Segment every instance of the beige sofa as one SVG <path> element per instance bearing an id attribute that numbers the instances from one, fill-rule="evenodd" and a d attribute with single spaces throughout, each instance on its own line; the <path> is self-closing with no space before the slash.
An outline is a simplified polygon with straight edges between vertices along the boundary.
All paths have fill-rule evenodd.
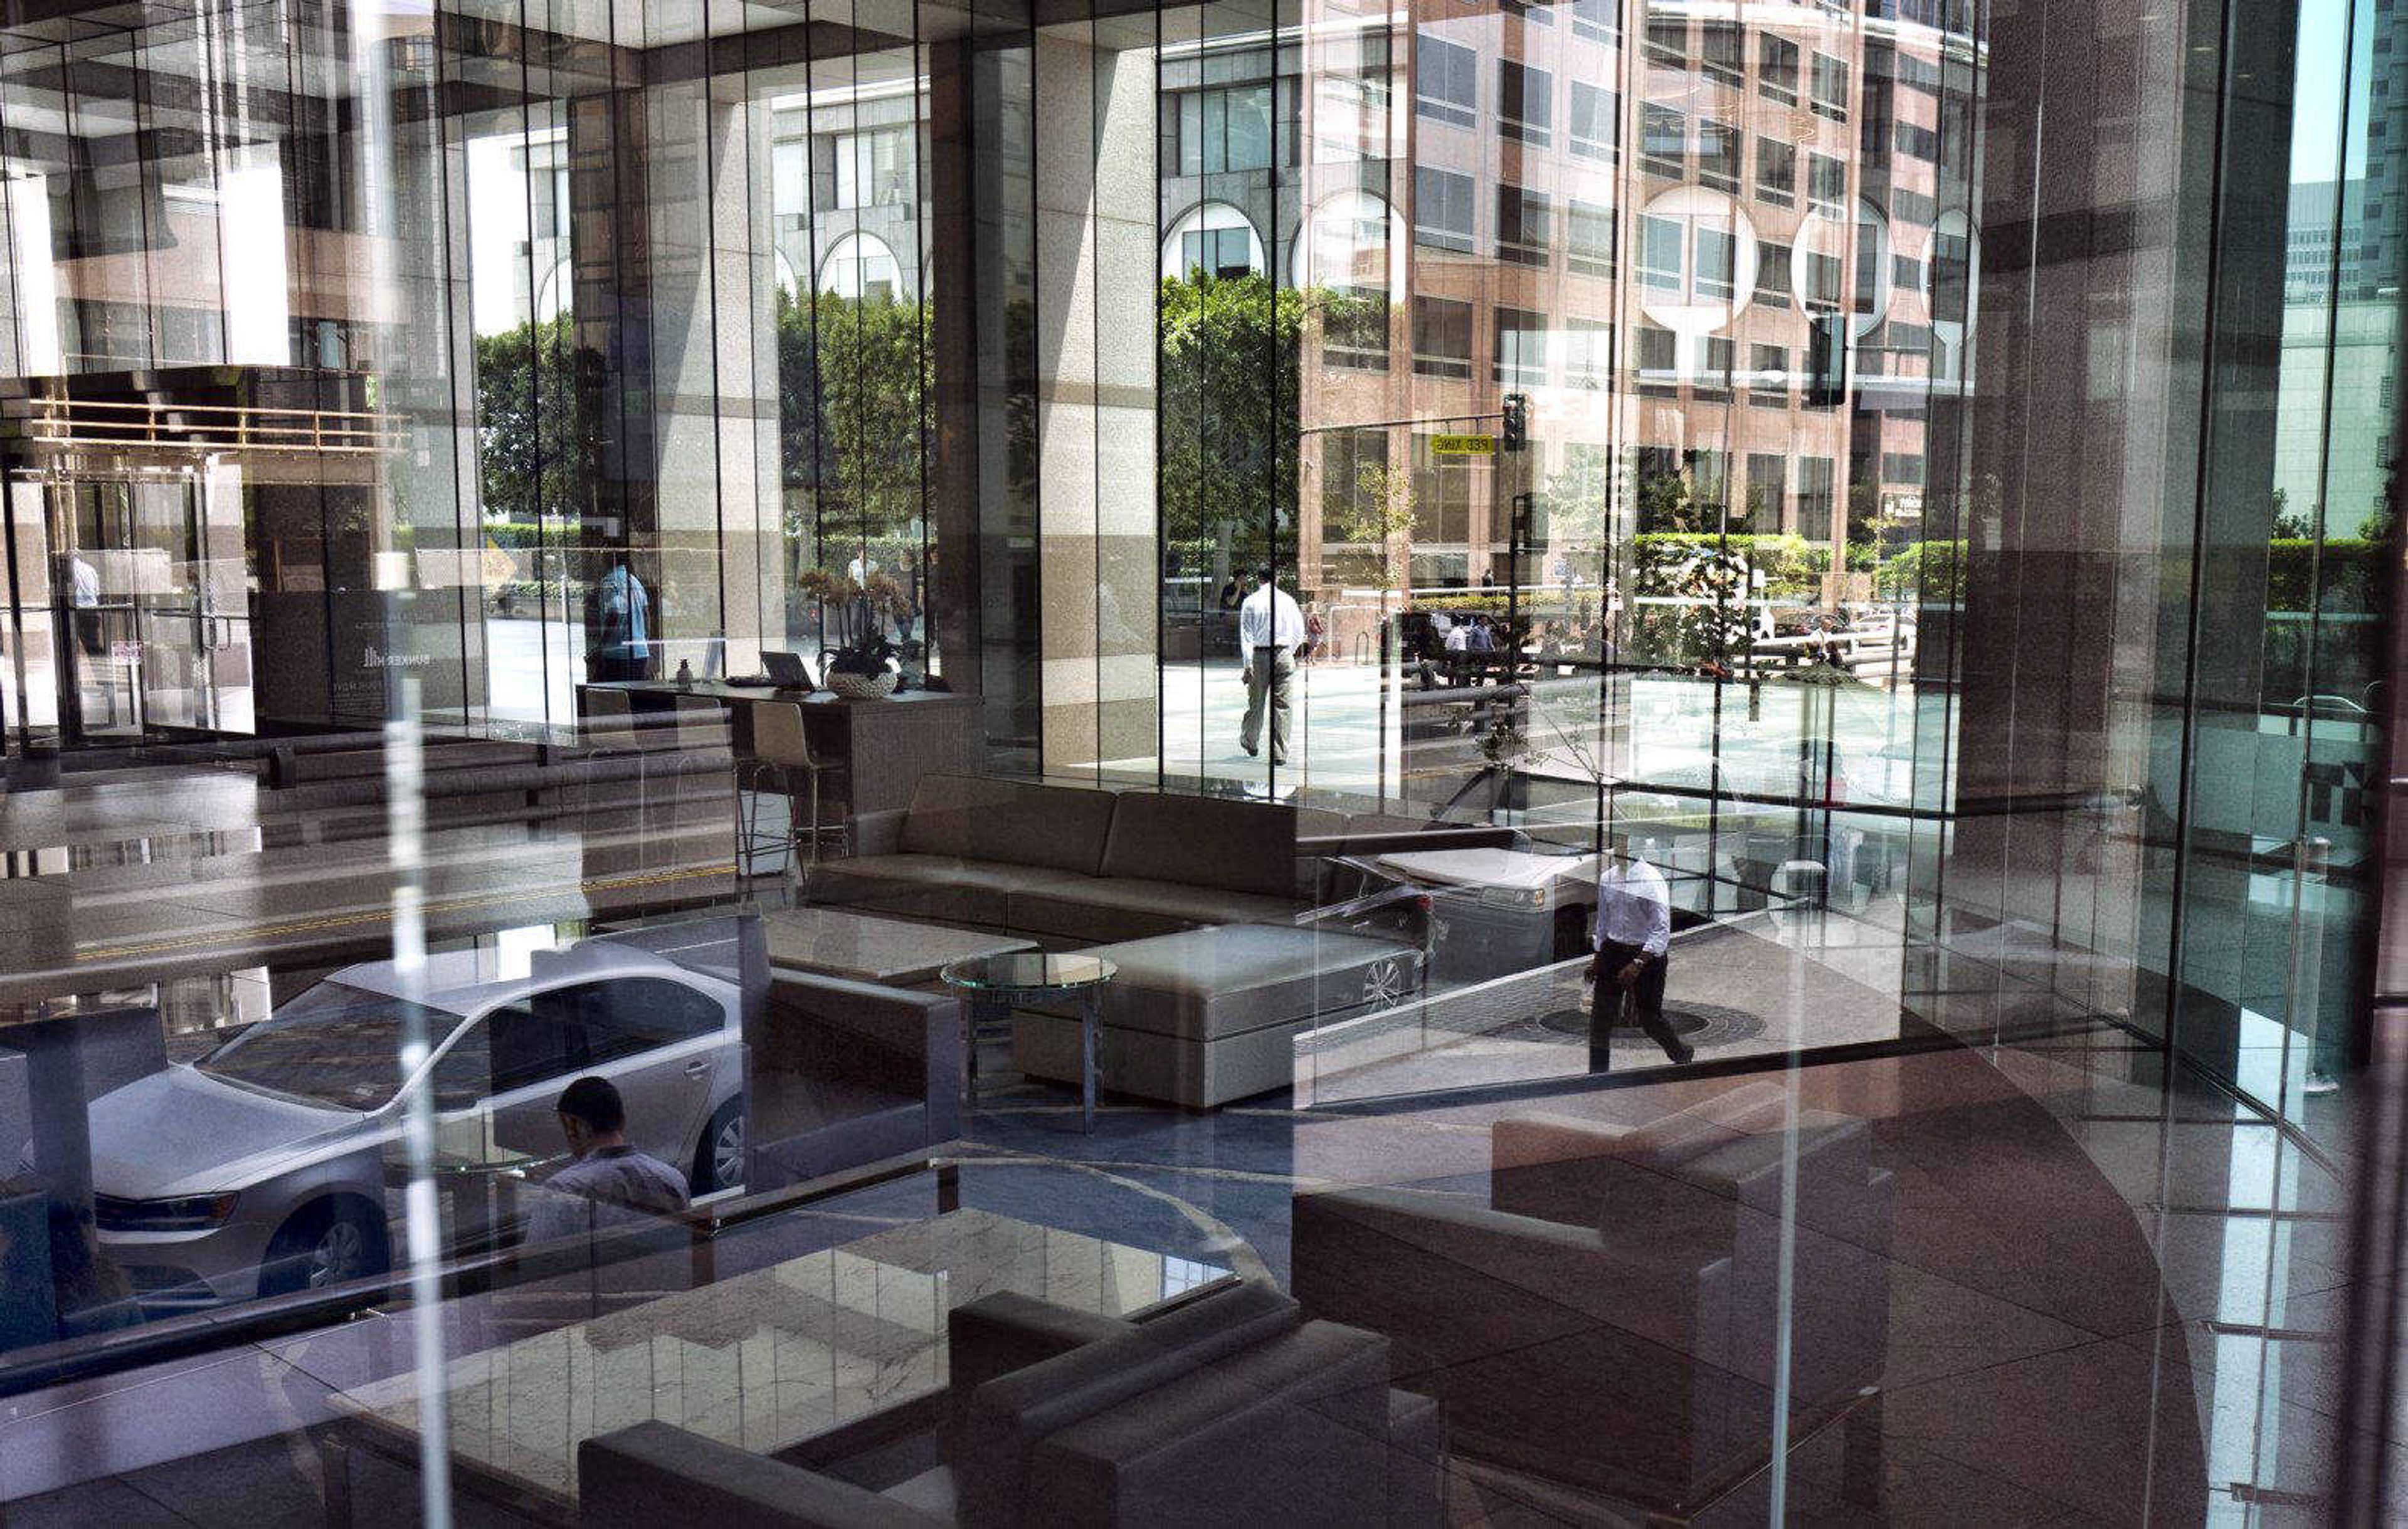
<path id="1" fill-rule="evenodd" d="M 806 881 L 809 901 L 1025 936 L 1052 949 L 1087 948 L 1121 968 L 1105 993 L 1101 1078 L 1105 1088 L 1201 1108 L 1286 1085 L 1292 1078 L 1292 1037 L 1313 1025 L 1408 1000 L 1419 990 L 1426 968 L 1426 902 L 1404 888 L 1365 882 L 1367 867 L 1299 850 L 1298 838 L 1344 833 L 1341 816 L 1263 802 L 939 775 L 923 778 L 907 810 L 863 819 L 857 856 L 821 865 Z M 1075 1081 L 1080 1059 L 1078 1021 L 1067 1010 L 1025 1010 L 1014 1020 L 1014 1064 L 1032 1076 Z"/>

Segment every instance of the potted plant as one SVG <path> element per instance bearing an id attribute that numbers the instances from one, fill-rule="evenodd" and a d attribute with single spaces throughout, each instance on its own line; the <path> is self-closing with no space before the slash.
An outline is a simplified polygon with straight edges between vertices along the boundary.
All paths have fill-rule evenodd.
<path id="1" fill-rule="evenodd" d="M 909 597 L 897 580 L 883 572 L 871 571 L 863 582 L 826 569 L 814 568 L 802 573 L 797 586 L 820 605 L 823 614 L 823 671 L 827 689 L 852 700 L 880 697 L 892 693 L 900 676 L 889 664 L 899 652 L 886 636 L 886 621 L 908 614 Z"/>

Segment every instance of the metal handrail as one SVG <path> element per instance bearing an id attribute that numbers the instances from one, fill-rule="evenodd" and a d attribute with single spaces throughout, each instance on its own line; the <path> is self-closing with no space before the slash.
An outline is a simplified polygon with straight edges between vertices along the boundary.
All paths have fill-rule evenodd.
<path id="1" fill-rule="evenodd" d="M 0 408 L 0 415 L 23 421 L 22 436 L 36 444 L 51 446 L 198 447 L 235 450 L 300 450 L 321 454 L 388 453 L 399 449 L 403 417 L 377 410 L 318 409 L 243 405 L 213 405 L 45 397 L 26 399 Z"/>

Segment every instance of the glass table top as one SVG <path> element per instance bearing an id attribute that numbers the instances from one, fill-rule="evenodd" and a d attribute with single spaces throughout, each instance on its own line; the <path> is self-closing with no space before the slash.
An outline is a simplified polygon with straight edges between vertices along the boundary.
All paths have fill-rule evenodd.
<path id="1" fill-rule="evenodd" d="M 1068 989 L 1091 986 L 1108 981 L 1118 970 L 1111 961 L 1085 954 L 1036 951 L 1017 951 L 967 959 L 951 963 L 942 969 L 942 979 L 948 985 L 971 990 L 1030 990 L 1043 988 Z"/>

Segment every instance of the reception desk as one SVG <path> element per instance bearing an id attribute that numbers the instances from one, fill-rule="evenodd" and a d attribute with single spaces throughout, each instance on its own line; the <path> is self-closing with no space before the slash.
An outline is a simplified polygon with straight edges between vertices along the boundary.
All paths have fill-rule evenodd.
<path id="1" fill-rule="evenodd" d="M 907 807 L 918 778 L 928 773 L 977 774 L 982 762 L 980 696 L 942 692 L 912 691 L 870 700 L 846 699 L 830 693 L 730 685 L 723 681 L 698 680 L 684 688 L 667 679 L 589 683 L 579 687 L 580 715 L 591 714 L 590 697 L 597 691 L 626 693 L 632 712 L 640 717 L 669 714 L 682 704 L 715 703 L 730 712 L 731 743 L 739 759 L 752 755 L 752 708 L 764 703 L 799 706 L 815 756 L 848 774 L 850 808 L 854 814 Z"/>

